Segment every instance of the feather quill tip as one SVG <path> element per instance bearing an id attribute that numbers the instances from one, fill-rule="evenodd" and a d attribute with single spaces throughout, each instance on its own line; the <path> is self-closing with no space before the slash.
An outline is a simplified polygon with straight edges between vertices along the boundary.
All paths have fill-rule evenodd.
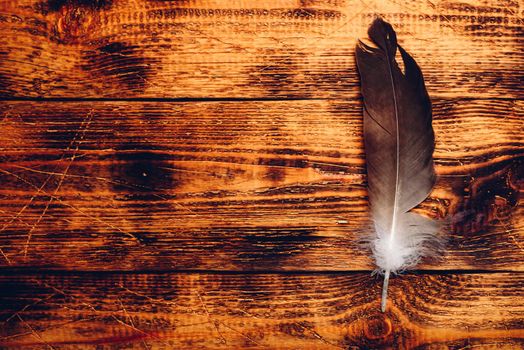
<path id="1" fill-rule="evenodd" d="M 382 291 L 381 308 L 381 312 L 385 313 L 387 302 L 387 297 L 390 274 L 390 271 L 388 270 L 386 271 L 385 272 L 383 286 Z"/>

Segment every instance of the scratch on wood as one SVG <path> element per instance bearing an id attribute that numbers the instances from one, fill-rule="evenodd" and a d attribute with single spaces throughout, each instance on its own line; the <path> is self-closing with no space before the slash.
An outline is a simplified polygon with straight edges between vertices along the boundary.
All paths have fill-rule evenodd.
<path id="1" fill-rule="evenodd" d="M 128 327 L 131 327 L 133 330 L 142 334 L 147 338 L 151 337 L 153 335 L 151 334 L 146 332 L 136 327 L 131 317 L 128 313 L 121 299 L 117 297 L 117 299 L 121 307 L 123 312 L 129 323 L 130 324 L 128 324 L 113 316 L 118 322 L 123 324 Z M 147 344 L 145 340 L 146 339 L 142 339 L 142 344 L 144 345 L 145 349 L 149 350 L 150 348 Z"/>
<path id="2" fill-rule="evenodd" d="M 239 331 L 228 325 L 223 322 L 221 322 L 221 325 L 229 329 L 235 333 L 239 334 L 240 336 L 252 343 L 256 345 L 261 346 L 267 348 L 269 348 L 269 346 L 259 343 L 259 342 L 252 338 Z"/>
<path id="3" fill-rule="evenodd" d="M 313 327 L 314 326 L 308 326 L 301 322 L 302 323 L 296 322 L 294 322 L 294 324 L 301 328 L 309 331 L 316 338 L 320 341 L 331 346 L 341 349 L 346 349 L 346 348 L 339 345 L 333 343 L 327 340 L 316 331 Z"/>
<path id="4" fill-rule="evenodd" d="M 268 347 L 258 342 L 254 339 L 246 335 L 221 321 L 214 319 L 211 315 L 207 308 L 207 306 L 198 290 L 195 290 L 197 296 L 206 314 L 209 321 L 215 328 L 220 337 L 223 344 L 227 344 L 227 342 L 219 328 L 220 325 L 231 330 L 232 331 L 240 335 L 245 339 L 259 346 Z"/>
<path id="5" fill-rule="evenodd" d="M 44 194 L 46 196 L 52 198 L 57 201 L 63 204 L 88 218 L 103 224 L 108 227 L 126 235 L 133 239 L 137 244 L 141 244 L 141 242 L 136 236 L 131 233 L 113 225 L 99 218 L 93 216 L 72 205 L 58 197 L 54 195 L 42 190 L 35 185 L 23 178 L 11 172 L 7 171 L 3 169 L 0 169 L 0 172 L 13 176 L 27 184 L 36 189 L 38 193 Z"/>
<path id="6" fill-rule="evenodd" d="M 46 174 L 55 176 L 76 178 L 93 179 L 103 181 L 108 183 L 115 184 L 123 186 L 130 188 L 139 188 L 149 190 L 154 190 L 153 188 L 145 185 L 141 185 L 127 182 L 126 181 L 116 180 L 108 178 L 96 176 L 79 175 L 75 174 L 69 174 L 62 172 L 55 172 L 43 171 L 39 170 L 18 165 L 13 165 L 13 167 L 25 170 L 36 173 Z M 182 209 L 187 211 L 193 214 L 193 211 L 179 203 L 175 202 L 173 203 L 178 206 Z M 167 200 L 167 198 L 159 194 L 155 193 L 151 195 L 163 200 Z M 158 167 L 164 169 L 172 169 L 168 168 Z M 76 159 L 82 155 L 74 157 Z M 21 219 L 15 218 L 19 220 Z"/>
<path id="7" fill-rule="evenodd" d="M 41 335 L 33 329 L 34 328 L 30 325 L 17 313 L 16 315 L 17 317 L 20 321 L 22 323 L 28 328 L 33 336 L 40 342 L 45 345 L 49 348 L 54 350 L 55 348 L 43 339 Z"/>
<path id="8" fill-rule="evenodd" d="M 167 305 L 173 308 L 180 307 L 177 303 L 163 299 L 155 298 L 153 298 L 145 294 L 137 292 L 126 287 L 122 284 L 118 286 L 123 289 L 125 291 L 133 295 L 141 297 L 147 300 L 152 304 L 150 305 L 162 304 Z M 189 308 L 190 311 L 194 312 L 196 311 L 191 308 Z"/>
<path id="9" fill-rule="evenodd" d="M 53 193 L 53 196 L 57 195 L 64 180 L 70 168 L 76 157 L 76 153 L 77 153 L 84 138 L 87 130 L 92 120 L 93 116 L 93 109 L 86 115 L 80 126 L 81 132 L 78 141 L 76 139 L 79 134 L 78 131 L 68 147 L 68 150 L 75 143 L 77 143 L 70 160 L 67 164 L 62 176 L 61 176 L 56 188 Z M 27 258 L 28 250 L 32 235 L 32 233 L 44 217 L 53 201 L 53 197 L 51 196 L 44 209 L 38 218 L 27 233 L 27 239 L 25 243 L 23 252 L 25 260 Z"/>
<path id="10" fill-rule="evenodd" d="M 216 330 L 221 340 L 222 345 L 223 344 L 227 344 L 227 342 L 220 330 L 219 327 L 219 321 L 213 319 L 210 314 L 205 303 L 200 294 L 198 290 L 195 291 L 203 309 L 205 313 L 206 314 L 210 324 L 212 324 Z"/>
<path id="11" fill-rule="evenodd" d="M 11 261 L 5 253 L 1 247 L 0 248 L 0 253 L 4 258 L 9 266 L 10 264 L 11 266 Z"/>
<path id="12" fill-rule="evenodd" d="M 44 302 L 51 299 L 52 298 L 57 294 L 55 293 L 53 293 L 48 296 L 44 298 L 40 298 L 33 302 L 26 305 L 22 308 L 14 313 L 3 322 L 4 324 L 8 323 L 8 322 L 19 314 L 36 305 L 42 302 Z"/>
<path id="13" fill-rule="evenodd" d="M 52 177 L 50 174 L 45 180 L 40 187 L 36 187 L 38 186 L 28 183 L 33 187 L 37 188 L 37 191 L 22 208 L 18 212 L 10 221 L 5 224 L 0 228 L 0 232 L 3 232 L 14 220 L 18 219 L 34 200 L 39 192 L 40 193 L 50 180 Z M 78 132 L 77 132 L 67 147 L 62 155 L 59 160 L 60 161 L 64 159 L 65 155 L 71 148 L 76 139 Z M 12 175 L 20 179 L 21 178 L 10 172 L 0 169 L 4 173 Z M 70 159 L 74 159 L 72 156 Z M 24 182 L 28 182 L 25 179 Z M 30 234 L 28 232 L 28 237 Z"/>

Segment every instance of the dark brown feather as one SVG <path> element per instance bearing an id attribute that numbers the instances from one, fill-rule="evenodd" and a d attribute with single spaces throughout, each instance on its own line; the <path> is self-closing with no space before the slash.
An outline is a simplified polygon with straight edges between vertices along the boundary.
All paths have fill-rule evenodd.
<path id="1" fill-rule="evenodd" d="M 385 304 L 387 285 L 390 273 L 411 267 L 424 255 L 428 253 L 428 244 L 435 235 L 436 229 L 435 223 L 419 215 L 408 212 L 429 195 L 435 180 L 432 156 L 434 148 L 434 136 L 432 125 L 431 105 L 420 69 L 412 57 L 397 44 L 396 34 L 391 25 L 378 18 L 369 27 L 368 34 L 376 47 L 372 47 L 359 41 L 356 51 L 356 58 L 361 80 L 361 89 L 364 106 L 364 139 L 367 168 L 369 200 L 376 231 L 370 238 L 378 269 L 385 274 L 383 309 Z M 403 73 L 395 59 L 398 48 L 405 68 Z"/>

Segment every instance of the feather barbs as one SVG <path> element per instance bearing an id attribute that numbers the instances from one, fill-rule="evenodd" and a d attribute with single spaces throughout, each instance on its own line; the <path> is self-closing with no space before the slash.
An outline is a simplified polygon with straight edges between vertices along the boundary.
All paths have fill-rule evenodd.
<path id="1" fill-rule="evenodd" d="M 424 83 L 421 71 L 413 58 L 397 44 L 396 34 L 391 25 L 378 18 L 369 27 L 368 34 L 376 47 L 359 42 L 356 52 L 357 65 L 361 78 L 361 90 L 364 106 L 364 138 L 370 207 L 375 229 L 368 237 L 378 270 L 385 274 L 381 310 L 385 310 L 390 274 L 414 267 L 422 257 L 432 253 L 438 227 L 435 221 L 410 211 L 427 198 L 432 189 L 435 179 L 432 154 L 434 149 L 434 136 L 432 125 L 431 104 Z M 402 70 L 396 60 L 397 50 L 400 54 L 402 62 Z"/>

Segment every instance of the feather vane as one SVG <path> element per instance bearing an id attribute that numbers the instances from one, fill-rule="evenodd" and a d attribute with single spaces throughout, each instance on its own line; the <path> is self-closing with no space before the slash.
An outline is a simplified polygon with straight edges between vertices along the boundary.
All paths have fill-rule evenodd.
<path id="1" fill-rule="evenodd" d="M 369 37 L 376 47 L 371 46 L 359 41 L 356 50 L 356 59 L 361 81 L 361 91 L 364 107 L 364 141 L 368 182 L 369 202 L 375 230 L 369 239 L 378 271 L 384 274 L 381 310 L 385 311 L 390 274 L 414 267 L 423 256 L 431 255 L 435 246 L 438 225 L 435 221 L 410 211 L 425 200 L 431 191 L 435 181 L 435 176 L 433 164 L 434 136 L 432 125 L 431 103 L 425 87 L 421 71 L 413 58 L 401 47 L 397 44 L 396 34 L 391 25 L 377 17 L 368 30 Z M 398 49 L 404 69 L 402 70 L 396 60 Z"/>

